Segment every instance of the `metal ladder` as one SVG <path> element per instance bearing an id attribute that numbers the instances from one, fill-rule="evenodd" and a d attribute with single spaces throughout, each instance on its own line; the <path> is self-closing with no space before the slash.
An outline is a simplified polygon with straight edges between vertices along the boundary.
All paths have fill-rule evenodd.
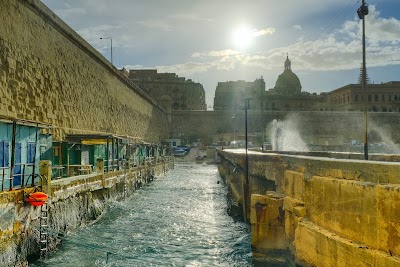
<path id="1" fill-rule="evenodd" d="M 40 254 L 40 258 L 42 258 L 46 256 L 48 249 L 48 206 L 47 202 L 41 206 L 40 215 L 39 219 L 40 219 L 39 232 L 39 236 Z"/>

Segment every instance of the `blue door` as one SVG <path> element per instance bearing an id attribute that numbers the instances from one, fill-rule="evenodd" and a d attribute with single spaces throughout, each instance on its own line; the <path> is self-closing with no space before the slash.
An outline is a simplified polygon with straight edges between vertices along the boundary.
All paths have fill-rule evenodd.
<path id="1" fill-rule="evenodd" d="M 1 141 L 0 144 L 0 167 L 9 167 L 9 141 Z M 10 174 L 8 169 L 1 169 L 0 175 L 1 183 L 1 187 L 4 187 L 4 189 L 8 189 L 10 185 L 9 180 L 3 180 L 10 177 L 9 176 Z"/>
<path id="2" fill-rule="evenodd" d="M 1 141 L 0 144 L 0 167 L 9 167 L 9 142 L 7 141 Z"/>
<path id="3" fill-rule="evenodd" d="M 21 163 L 22 155 L 21 150 L 22 146 L 20 142 L 18 142 L 16 143 L 15 152 L 14 169 L 13 186 L 20 186 L 22 181 L 22 175 L 21 177 L 22 172 Z"/>
<path id="4" fill-rule="evenodd" d="M 35 153 L 36 145 L 37 144 L 29 142 L 31 143 L 28 143 L 27 150 L 27 163 L 30 164 L 34 164 L 35 162 Z"/>

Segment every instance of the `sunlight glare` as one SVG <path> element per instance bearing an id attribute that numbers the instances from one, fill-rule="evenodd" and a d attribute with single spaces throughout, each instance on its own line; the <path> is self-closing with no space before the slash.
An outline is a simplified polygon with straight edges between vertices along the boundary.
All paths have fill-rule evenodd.
<path id="1" fill-rule="evenodd" d="M 254 32 L 248 28 L 242 26 L 234 31 L 233 34 L 233 42 L 235 45 L 236 46 L 241 49 L 244 49 L 250 46 L 255 36 Z"/>

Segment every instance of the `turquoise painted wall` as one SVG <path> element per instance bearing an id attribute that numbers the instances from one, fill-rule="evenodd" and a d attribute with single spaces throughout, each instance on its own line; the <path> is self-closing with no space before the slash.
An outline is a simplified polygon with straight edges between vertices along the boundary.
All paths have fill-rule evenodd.
<path id="1" fill-rule="evenodd" d="M 15 170 L 19 170 L 21 173 L 32 174 L 34 168 L 36 175 L 38 172 L 38 166 L 40 159 L 50 159 L 49 154 L 51 151 L 51 135 L 40 135 L 39 130 L 37 127 L 16 124 L 16 147 L 20 147 L 20 153 L 16 153 L 16 163 L 20 162 L 21 166 L 16 166 Z M 5 152 L 1 151 L 4 155 L 8 155 L 6 167 L 11 167 L 12 145 L 12 137 L 13 135 L 12 130 L 13 128 L 12 123 L 0 122 L 0 142 L 4 141 L 8 142 L 7 151 Z M 10 180 L 5 180 L 10 177 L 10 169 L 6 169 L 5 171 L 0 173 L 0 183 L 4 178 L 4 189 L 8 189 L 10 186 Z M 34 146 L 35 148 L 34 167 L 25 165 L 30 157 L 29 153 L 29 148 Z M 31 184 L 32 176 L 24 175 L 24 185 L 28 183 Z M 14 186 L 21 186 L 21 177 L 18 177 L 15 182 Z M 34 183 L 38 182 L 39 178 L 36 176 Z M 32 157 L 33 153 L 31 153 Z"/>

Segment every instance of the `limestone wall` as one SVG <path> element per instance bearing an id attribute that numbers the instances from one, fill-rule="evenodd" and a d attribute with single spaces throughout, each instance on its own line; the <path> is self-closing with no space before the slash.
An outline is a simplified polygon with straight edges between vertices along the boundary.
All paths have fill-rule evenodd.
<path id="1" fill-rule="evenodd" d="M 256 144 L 261 143 L 261 133 L 263 128 L 266 128 L 265 140 L 272 142 L 270 135 L 272 122 L 276 120 L 280 122 L 285 122 L 284 127 L 289 135 L 297 133 L 305 143 L 315 150 L 327 149 L 330 151 L 347 151 L 362 152 L 362 147 L 351 147 L 351 141 L 355 140 L 363 143 L 364 123 L 363 112 L 293 112 L 265 111 L 263 112 L 249 107 L 247 120 L 249 140 Z M 196 136 L 206 142 L 216 142 L 210 139 L 213 135 L 218 140 L 224 137 L 224 141 L 235 140 L 244 140 L 245 119 L 244 110 L 220 110 L 218 111 L 173 111 L 172 118 L 171 136 L 177 136 L 180 134 L 186 137 Z M 400 149 L 394 147 L 393 142 L 397 144 L 400 143 L 400 133 L 399 129 L 400 121 L 400 112 L 375 112 L 368 114 L 368 121 L 369 143 L 385 142 L 392 149 L 393 147 L 396 152 Z M 376 148 L 370 147 L 371 153 Z"/>
<path id="2" fill-rule="evenodd" d="M 262 173 L 265 180 L 273 181 L 276 185 L 276 194 L 283 197 L 284 223 L 284 233 L 277 239 L 278 232 L 271 233 L 272 226 L 258 222 L 258 228 L 264 229 L 265 235 L 252 233 L 253 239 L 258 239 L 251 243 L 259 251 L 267 243 L 270 249 L 266 253 L 271 253 L 271 249 L 280 250 L 285 247 L 292 254 L 294 261 L 303 266 L 400 266 L 400 215 L 399 211 L 400 201 L 400 164 L 396 162 L 349 160 L 294 155 L 250 153 L 249 162 L 249 178 L 250 193 L 263 195 L 252 198 L 251 208 L 254 212 L 255 199 L 260 203 L 270 203 L 275 196 L 271 197 L 270 187 L 260 187 L 260 177 Z M 243 184 L 244 154 L 232 151 L 221 151 L 222 162 L 219 166 L 221 175 L 225 176 L 228 182 L 236 177 L 240 177 L 241 181 L 236 179 L 235 183 Z M 267 211 L 274 206 L 268 205 L 260 210 L 267 210 L 262 214 L 273 214 L 277 211 Z M 243 193 L 239 187 L 237 195 L 243 200 Z M 274 221 L 278 218 L 266 218 L 265 221 Z M 232 176 L 234 167 L 239 171 Z M 274 241 L 277 246 L 270 246 Z M 388 155 L 388 161 L 393 159 Z"/>
<path id="3" fill-rule="evenodd" d="M 0 116 L 4 116 L 50 123 L 54 128 L 54 140 L 63 139 L 65 133 L 78 133 L 103 132 L 144 138 L 149 141 L 157 141 L 161 138 L 167 137 L 169 129 L 165 112 L 150 98 L 126 78 L 99 53 L 38 0 L 11 0 L 1 2 L 0 17 Z"/>

